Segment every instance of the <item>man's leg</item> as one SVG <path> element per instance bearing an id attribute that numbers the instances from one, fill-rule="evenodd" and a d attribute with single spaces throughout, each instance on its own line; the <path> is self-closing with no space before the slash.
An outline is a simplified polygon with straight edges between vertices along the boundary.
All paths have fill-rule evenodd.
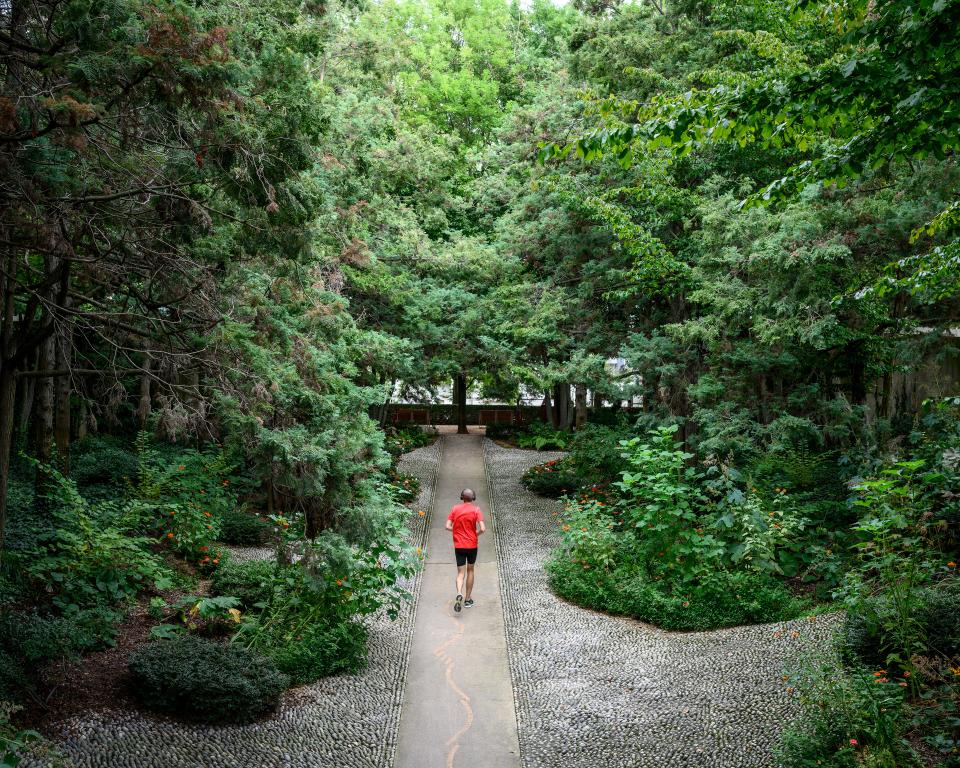
<path id="1" fill-rule="evenodd" d="M 466 564 L 466 580 L 464 596 L 466 600 L 470 600 L 474 583 L 475 571 L 475 566 L 472 564 Z"/>
<path id="2" fill-rule="evenodd" d="M 457 571 L 456 584 L 457 594 L 459 595 L 463 594 L 465 575 L 465 569 L 470 568 L 472 572 L 472 566 L 468 566 L 458 566 Z M 467 595 L 469 597 L 469 591 L 472 585 L 472 575 L 468 578 Z"/>

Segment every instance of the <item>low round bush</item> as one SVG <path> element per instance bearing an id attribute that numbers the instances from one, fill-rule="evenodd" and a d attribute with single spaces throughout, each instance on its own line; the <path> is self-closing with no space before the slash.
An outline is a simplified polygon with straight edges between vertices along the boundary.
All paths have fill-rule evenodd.
<path id="1" fill-rule="evenodd" d="M 152 710 L 192 721 L 207 723 L 242 723 L 249 722 L 276 708 L 281 694 L 289 685 L 289 677 L 278 670 L 274 662 L 239 646 L 222 644 L 195 636 L 185 636 L 170 640 L 154 641 L 131 654 L 129 662 L 133 690 L 143 705 Z"/>
<path id="2" fill-rule="evenodd" d="M 211 589 L 214 596 L 232 596 L 238 598 L 242 608 L 248 610 L 259 603 L 268 603 L 272 595 L 277 566 L 274 561 L 264 560 L 254 560 L 244 561 L 228 560 L 215 571 L 212 578 Z"/>
<path id="3" fill-rule="evenodd" d="M 220 540 L 227 544 L 243 546 L 255 546 L 263 544 L 271 538 L 273 533 L 273 525 L 256 515 L 241 508 L 242 509 L 233 509 L 224 513 L 221 524 Z"/>
<path id="4" fill-rule="evenodd" d="M 298 638 L 280 643 L 269 653 L 281 671 L 289 675 L 294 684 L 306 684 L 332 674 L 357 672 L 366 665 L 367 651 L 367 631 L 363 625 L 352 620 L 334 624 L 315 624 L 306 629 Z"/>

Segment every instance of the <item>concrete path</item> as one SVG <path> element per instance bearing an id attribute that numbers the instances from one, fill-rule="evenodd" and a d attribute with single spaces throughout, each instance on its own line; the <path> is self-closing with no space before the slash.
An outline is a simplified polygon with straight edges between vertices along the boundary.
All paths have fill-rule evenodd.
<path id="1" fill-rule="evenodd" d="M 427 556 L 423 572 L 401 717 L 395 768 L 519 768 L 520 761 L 516 714 L 508 663 L 494 531 L 483 458 L 481 435 L 443 435 L 441 462 L 431 512 Z M 458 502 L 463 487 L 473 488 L 487 521 L 487 534 L 481 537 L 474 592 L 475 606 L 456 615 L 453 610 L 456 570 L 451 538 L 444 526 L 449 509 Z"/>

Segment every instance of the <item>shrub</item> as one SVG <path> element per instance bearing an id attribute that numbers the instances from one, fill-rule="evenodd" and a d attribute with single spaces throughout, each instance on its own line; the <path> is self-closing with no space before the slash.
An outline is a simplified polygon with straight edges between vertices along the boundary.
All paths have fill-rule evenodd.
<path id="1" fill-rule="evenodd" d="M 134 492 L 143 515 L 149 516 L 151 525 L 163 542 L 188 560 L 202 567 L 213 568 L 219 563 L 219 554 L 211 545 L 218 536 L 223 515 L 235 507 L 236 501 L 231 490 L 231 468 L 222 449 L 212 447 L 203 451 L 181 449 L 173 455 L 170 448 L 161 450 L 151 444 L 145 432 L 137 436 L 138 478 Z"/>
<path id="2" fill-rule="evenodd" d="M 435 435 L 422 429 L 417 425 L 402 427 L 391 427 L 386 430 L 384 441 L 384 446 L 390 455 L 396 460 L 403 454 L 431 443 L 435 440 Z"/>
<path id="3" fill-rule="evenodd" d="M 892 680 L 861 668 L 845 670 L 829 659 L 808 663 L 791 677 L 791 687 L 796 690 L 803 709 L 803 716 L 788 728 L 777 751 L 778 763 L 786 768 L 805 768 L 809 766 L 831 766 L 835 768 L 854 768 L 861 765 L 876 768 L 902 768 L 917 764 L 906 744 L 900 717 L 903 709 L 904 689 L 900 684 L 904 681 Z"/>
<path id="4" fill-rule="evenodd" d="M 573 492 L 578 489 L 581 480 L 568 468 L 565 458 L 548 462 L 532 467 L 525 472 L 521 479 L 521 483 L 529 490 L 543 496 L 554 498 Z"/>
<path id="5" fill-rule="evenodd" d="M 589 424 L 574 433 L 568 446 L 569 452 L 565 462 L 573 472 L 585 482 L 594 485 L 604 485 L 617 479 L 627 467 L 620 441 L 629 437 L 632 431 L 622 424 L 616 428 Z"/>
<path id="6" fill-rule="evenodd" d="M 948 657 L 960 654 L 960 585 L 954 579 L 948 585 L 915 590 L 911 600 L 911 625 L 918 638 L 917 650 L 923 653 Z M 886 627 L 897 620 L 899 615 L 893 599 L 888 593 L 861 599 L 847 614 L 842 635 L 843 647 L 853 661 L 882 666 L 888 663 L 889 654 L 895 650 L 890 645 L 890 634 Z"/>
<path id="7" fill-rule="evenodd" d="M 245 610 L 249 610 L 259 603 L 269 603 L 274 589 L 274 581 L 278 571 L 276 562 L 267 560 L 257 560 L 243 561 L 227 560 L 213 574 L 211 589 L 214 595 L 236 597 Z"/>
<path id="8" fill-rule="evenodd" d="M 570 438 L 570 432 L 563 430 L 557 430 L 546 424 L 535 423 L 530 425 L 524 433 L 517 434 L 516 443 L 521 448 L 540 450 L 564 450 Z"/>
<path id="9" fill-rule="evenodd" d="M 309 626 L 296 636 L 276 644 L 268 652 L 280 670 L 290 676 L 292 682 L 297 685 L 306 684 L 332 674 L 357 672 L 366 665 L 367 631 L 363 625 L 355 620 L 331 623 L 316 623 Z"/>
<path id="10" fill-rule="evenodd" d="M 705 630 L 746 624 L 765 623 L 793 618 L 803 610 L 805 603 L 790 595 L 786 587 L 771 577 L 743 571 L 719 571 L 713 578 L 694 585 L 678 580 L 652 580 L 643 568 L 634 563 L 622 562 L 610 569 L 595 567 L 559 553 L 547 565 L 551 587 L 557 595 L 579 605 L 613 614 L 630 616 L 669 630 Z"/>
<path id="11" fill-rule="evenodd" d="M 247 723 L 276 708 L 281 694 L 289 684 L 288 676 L 279 671 L 273 661 L 237 645 L 227 645 L 188 635 L 170 640 L 155 641 L 130 654 L 129 666 L 135 693 L 144 706 L 152 710 L 190 720 L 208 723 Z"/>
<path id="12" fill-rule="evenodd" d="M 91 505 L 79 493 L 75 484 L 51 467 L 38 467 L 49 476 L 47 500 L 56 528 L 40 537 L 40 549 L 15 556 L 24 571 L 38 588 L 53 596 L 53 602 L 61 608 L 73 610 L 105 603 L 115 604 L 133 598 L 142 591 L 168 582 L 168 572 L 158 557 L 149 550 L 149 540 L 129 534 L 140 519 L 134 506 L 107 502 Z"/>
<path id="13" fill-rule="evenodd" d="M 499 440 L 509 440 L 513 439 L 520 433 L 524 431 L 525 427 L 519 424 L 501 423 L 495 423 L 486 425 L 485 436 L 490 439 Z"/>
<path id="14" fill-rule="evenodd" d="M 242 546 L 255 546 L 263 544 L 270 539 L 273 533 L 273 525 L 256 515 L 241 507 L 228 510 L 222 516 L 219 540 L 225 543 Z"/>
<path id="15" fill-rule="evenodd" d="M 114 497 L 118 493 L 123 492 L 136 477 L 138 472 L 138 459 L 136 453 L 123 441 L 115 437 L 98 435 L 89 437 L 73 447 L 71 459 L 71 476 L 87 499 L 102 499 Z"/>
<path id="16" fill-rule="evenodd" d="M 61 659 L 74 659 L 80 652 L 102 646 L 105 640 L 103 622 L 110 626 L 115 615 L 109 612 L 104 616 L 101 612 L 88 610 L 68 618 L 34 611 L 25 612 L 9 611 L 0 613 L 0 698 L 16 699 L 25 691 L 32 688 L 32 675 L 46 663 Z"/>
<path id="17" fill-rule="evenodd" d="M 407 503 L 412 501 L 418 497 L 420 492 L 421 486 L 420 479 L 413 475 L 400 473 L 391 470 L 390 479 L 390 484 L 396 499 L 401 503 Z"/>

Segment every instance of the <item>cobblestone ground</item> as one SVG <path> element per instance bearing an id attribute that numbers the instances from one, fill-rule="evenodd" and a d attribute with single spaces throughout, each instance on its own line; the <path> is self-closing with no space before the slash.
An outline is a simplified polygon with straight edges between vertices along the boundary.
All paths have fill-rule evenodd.
<path id="1" fill-rule="evenodd" d="M 398 621 L 390 621 L 384 614 L 370 617 L 370 665 L 360 675 L 327 678 L 288 692 L 277 716 L 258 724 L 227 727 L 190 726 L 137 713 L 109 711 L 93 713 L 62 723 L 58 744 L 78 768 L 384 768 L 392 763 L 396 743 L 402 695 L 415 614 L 415 600 L 407 605 Z M 408 453 L 402 460 L 401 471 L 418 476 L 423 489 L 409 524 L 416 544 L 423 547 L 427 518 L 418 517 L 416 510 L 430 508 L 440 453 L 439 443 Z M 272 556 L 272 549 L 251 548 L 246 559 Z M 417 598 L 420 582 L 419 575 L 407 587 Z M 25 761 L 24 766 L 39 766 L 43 763 Z"/>
<path id="2" fill-rule="evenodd" d="M 608 616 L 565 603 L 550 593 L 543 565 L 557 541 L 554 514 L 560 503 L 531 494 L 518 481 L 528 467 L 563 455 L 506 449 L 485 440 L 485 461 L 496 520 L 505 619 L 524 768 L 620 768 L 700 766 L 711 768 L 767 767 L 774 764 L 771 752 L 786 722 L 796 713 L 781 677 L 787 660 L 802 649 L 827 644 L 835 621 L 825 617 L 702 633 L 665 633 L 628 619 Z"/>

